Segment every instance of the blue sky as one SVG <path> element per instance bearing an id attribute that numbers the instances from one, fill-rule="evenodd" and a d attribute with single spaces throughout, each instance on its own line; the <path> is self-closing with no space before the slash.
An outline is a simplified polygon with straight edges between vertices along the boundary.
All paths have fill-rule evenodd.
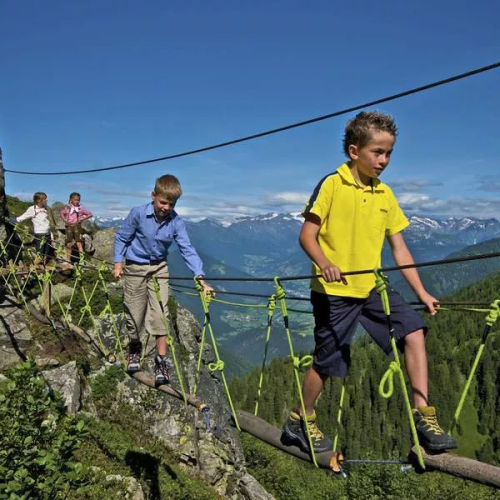
<path id="1" fill-rule="evenodd" d="M 500 3 L 489 0 L 424 0 L 412 3 L 396 1 L 263 1 L 245 2 L 90 0 L 85 2 L 4 0 L 0 7 L 2 26 L 0 50 L 0 140 L 6 169 L 50 171 L 92 168 L 141 160 L 203 146 L 320 115 L 394 93 L 500 60 L 500 40 L 497 23 L 500 13 Z M 29 199 L 35 190 L 47 191 L 51 200 L 66 201 L 69 191 L 80 190 L 83 204 L 99 215 L 125 215 L 132 206 L 146 202 L 156 177 L 168 172 L 178 176 L 185 192 L 178 205 L 178 212 L 189 217 L 246 215 L 300 210 L 318 181 L 344 161 L 340 142 L 348 115 L 255 141 L 186 158 L 112 172 L 60 177 L 34 177 L 6 173 L 6 193 Z M 378 107 L 394 115 L 401 130 L 392 161 L 383 178 L 395 191 L 407 213 L 486 217 L 500 217 L 500 142 L 497 135 L 500 112 L 500 69 Z"/>

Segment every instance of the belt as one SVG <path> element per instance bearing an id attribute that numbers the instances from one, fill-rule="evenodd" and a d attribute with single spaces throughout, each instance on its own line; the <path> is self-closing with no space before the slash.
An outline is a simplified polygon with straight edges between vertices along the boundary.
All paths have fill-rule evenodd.
<path id="1" fill-rule="evenodd" d="M 151 260 L 148 262 L 137 262 L 132 260 L 126 259 L 125 264 L 128 265 L 158 265 L 166 262 L 166 260 L 165 259 L 159 260 Z"/>

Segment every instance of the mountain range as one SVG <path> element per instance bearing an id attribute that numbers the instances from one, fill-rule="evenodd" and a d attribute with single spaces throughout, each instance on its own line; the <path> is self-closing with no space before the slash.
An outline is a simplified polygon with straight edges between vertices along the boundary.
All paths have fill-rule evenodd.
<path id="1" fill-rule="evenodd" d="M 263 216 L 242 218 L 231 223 L 209 219 L 187 223 L 190 237 L 203 259 L 207 276 L 222 278 L 226 276 L 239 278 L 307 275 L 311 274 L 310 261 L 298 245 L 298 236 L 302 222 L 293 214 L 268 214 Z M 405 231 L 405 238 L 417 262 L 422 262 L 466 255 L 500 252 L 500 222 L 495 219 L 451 218 L 443 220 L 425 217 L 411 216 L 411 226 Z M 211 315 L 218 342 L 227 350 L 253 363 L 259 363 L 266 330 L 266 309 L 246 309 L 215 303 L 212 307 L 215 313 Z M 424 268 L 419 272 L 428 291 L 438 297 L 459 289 L 500 269 L 500 259 L 486 259 L 480 261 Z M 295 349 L 306 351 L 312 347 L 312 316 L 290 312 L 290 322 Z M 218 290 L 269 295 L 272 291 L 272 282 L 216 281 L 212 283 Z M 288 348 L 281 318 L 276 318 L 274 323 L 276 331 L 272 336 L 269 352 L 270 358 L 286 355 Z M 309 279 L 298 281 L 286 281 L 285 287 L 289 296 L 308 297 Z M 168 259 L 172 276 L 190 276 L 179 254 L 174 251 Z M 391 273 L 391 282 L 408 300 L 414 300 L 413 294 L 399 273 Z M 266 304 L 266 298 L 255 299 L 219 294 L 218 298 L 239 303 Z M 177 299 L 191 310 L 199 311 L 199 301 L 195 298 L 178 294 Z M 309 306 L 308 302 L 290 302 L 289 308 L 307 310 Z M 393 265 L 389 249 L 385 248 L 383 254 L 383 266 Z"/>

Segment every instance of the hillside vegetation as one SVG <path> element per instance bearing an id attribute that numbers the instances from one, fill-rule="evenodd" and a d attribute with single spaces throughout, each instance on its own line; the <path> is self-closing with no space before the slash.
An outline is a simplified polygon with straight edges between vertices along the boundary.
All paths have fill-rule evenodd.
<path id="1" fill-rule="evenodd" d="M 410 446 L 410 432 L 401 391 L 396 380 L 394 395 L 388 400 L 381 398 L 378 393 L 379 382 L 388 365 L 388 360 L 366 335 L 354 342 L 352 349 L 352 365 L 346 383 L 347 394 L 339 433 L 341 449 L 349 459 L 406 457 Z M 432 403 L 436 405 L 440 422 L 445 429 L 449 427 L 484 328 L 486 313 L 441 311 L 436 317 L 425 317 L 431 329 L 426 340 L 429 355 L 430 395 Z M 455 434 L 459 443 L 458 453 L 495 465 L 500 465 L 500 337 L 498 333 L 500 325 L 496 324 L 489 338 L 472 388 L 463 410 L 459 426 Z M 295 498 L 330 498 L 326 496 L 307 496 L 306 492 L 314 491 L 324 479 L 313 479 L 313 484 L 299 480 L 304 467 L 311 472 L 310 466 L 285 457 L 274 463 L 274 451 L 250 439 L 244 439 L 255 474 L 271 492 L 280 479 L 288 484 Z M 297 404 L 297 394 L 290 362 L 285 359 L 274 359 L 265 370 L 264 387 L 258 415 L 277 426 L 283 425 L 289 408 Z M 437 482 L 430 481 L 425 474 L 415 487 L 414 476 L 408 480 L 381 469 L 377 474 L 385 474 L 386 494 L 397 482 L 400 494 L 393 496 L 347 496 L 351 498 L 419 498 L 424 492 L 434 498 L 438 488 L 446 488 L 449 481 L 460 484 L 459 480 L 444 477 Z M 331 437 L 335 435 L 341 380 L 328 380 L 317 407 L 320 428 Z M 449 300 L 489 302 L 500 297 L 500 273 L 447 297 Z M 233 380 L 231 388 L 239 408 L 252 412 L 258 381 L 258 370 L 254 370 L 243 378 Z M 293 479 L 277 478 L 283 460 L 291 460 L 290 467 L 297 471 Z M 449 493 L 438 498 L 481 498 L 481 488 L 475 487 L 474 492 L 453 495 Z M 366 485 L 373 488 L 382 486 L 373 474 L 366 477 Z"/>

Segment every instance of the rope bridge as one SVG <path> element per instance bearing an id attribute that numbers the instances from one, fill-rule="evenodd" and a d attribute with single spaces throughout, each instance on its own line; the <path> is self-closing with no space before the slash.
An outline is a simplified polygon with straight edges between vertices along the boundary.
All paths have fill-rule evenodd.
<path id="1" fill-rule="evenodd" d="M 341 425 L 343 406 L 346 394 L 345 381 L 342 387 L 336 421 L 337 428 L 332 451 L 321 453 L 314 453 L 309 426 L 306 419 L 306 428 L 309 444 L 309 454 L 279 442 L 280 431 L 258 417 L 264 379 L 263 375 L 267 360 L 275 313 L 279 313 L 283 322 L 297 390 L 303 414 L 306 414 L 301 388 L 300 372 L 312 366 L 312 356 L 297 356 L 294 350 L 288 312 L 311 314 L 309 310 L 288 308 L 289 301 L 309 301 L 303 297 L 288 296 L 282 282 L 300 279 L 309 279 L 315 276 L 257 278 L 205 277 L 209 281 L 272 281 L 275 289 L 271 295 L 239 293 L 216 289 L 217 295 L 244 296 L 262 300 L 254 304 L 231 301 L 204 295 L 200 282 L 195 278 L 193 287 L 171 282 L 192 280 L 192 278 L 170 276 L 169 280 L 173 291 L 199 298 L 204 317 L 200 341 L 193 394 L 186 393 L 183 374 L 176 353 L 175 343 L 171 333 L 167 304 L 162 304 L 157 277 L 153 280 L 157 298 L 162 309 L 166 337 L 179 383 L 179 390 L 170 385 L 162 385 L 157 389 L 179 399 L 203 412 L 206 424 L 210 429 L 210 408 L 196 397 L 200 379 L 203 352 L 209 335 L 215 360 L 206 366 L 211 373 L 220 373 L 236 429 L 248 431 L 259 438 L 300 458 L 310 461 L 317 467 L 326 467 L 336 472 L 343 472 L 343 465 L 350 463 L 408 463 L 404 461 L 385 460 L 353 461 L 345 460 L 338 450 L 338 431 Z M 35 265 L 36 255 L 22 244 L 17 246 L 12 240 L 14 232 L 8 240 L 0 243 L 0 258 L 5 264 L 0 270 L 0 283 L 12 297 L 16 297 L 27 312 L 55 330 L 70 329 L 91 345 L 96 352 L 110 363 L 126 364 L 124 350 L 127 340 L 122 337 L 123 312 L 116 313 L 108 287 L 111 276 L 110 263 L 94 259 L 99 265 L 86 261 L 82 254 L 71 270 L 61 271 L 57 264 L 65 263 L 63 246 L 55 250 L 55 265 Z M 234 307 L 265 309 L 267 314 L 267 326 L 253 415 L 235 408 L 225 374 L 225 363 L 220 356 L 210 310 L 212 302 Z M 390 307 L 387 291 L 388 281 L 384 271 L 413 267 L 420 267 L 499 257 L 499 252 L 382 269 L 346 272 L 345 275 L 375 273 L 377 291 L 381 296 L 386 317 L 389 337 L 394 358 L 380 382 L 379 393 L 383 398 L 390 398 L 394 390 L 394 376 L 397 376 L 404 398 L 413 440 L 414 465 L 423 471 L 427 466 L 443 470 L 449 467 L 449 461 L 444 464 L 429 457 L 421 448 L 415 426 L 408 392 L 392 328 Z M 453 418 L 450 433 L 455 430 L 490 334 L 500 314 L 500 299 L 490 303 L 456 302 L 439 303 L 439 309 L 447 311 L 463 311 L 485 314 L 485 324 L 477 350 Z M 500 469 L 483 463 L 481 473 L 471 475 L 467 472 L 478 468 L 465 467 L 459 475 L 500 487 Z M 61 275 L 73 283 L 69 298 L 59 296 L 55 283 Z M 112 344 L 105 344 L 100 331 L 99 320 L 110 319 Z M 143 372 L 132 375 L 137 381 L 154 388 L 154 381 Z M 36 308 L 29 300 L 41 295 L 41 308 Z M 470 460 L 445 454 L 453 459 Z M 85 326 L 90 326 L 93 334 L 86 331 Z M 484 467 L 493 469 L 484 474 Z"/>

